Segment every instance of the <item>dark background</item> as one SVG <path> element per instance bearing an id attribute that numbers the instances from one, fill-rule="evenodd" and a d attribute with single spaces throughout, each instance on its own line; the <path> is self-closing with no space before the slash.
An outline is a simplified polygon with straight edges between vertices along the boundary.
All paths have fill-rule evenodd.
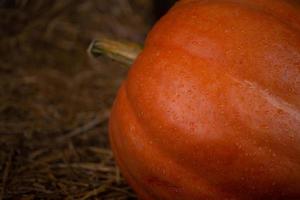
<path id="1" fill-rule="evenodd" d="M 135 199 L 135 195 L 123 179 L 115 165 L 107 137 L 108 114 L 120 83 L 125 78 L 127 70 L 119 63 L 114 62 L 106 58 L 93 59 L 87 54 L 86 49 L 92 40 L 103 36 L 143 43 L 147 33 L 156 20 L 160 18 L 175 1 L 169 0 L 75 0 L 0 0 L 0 189 L 0 199 Z"/>

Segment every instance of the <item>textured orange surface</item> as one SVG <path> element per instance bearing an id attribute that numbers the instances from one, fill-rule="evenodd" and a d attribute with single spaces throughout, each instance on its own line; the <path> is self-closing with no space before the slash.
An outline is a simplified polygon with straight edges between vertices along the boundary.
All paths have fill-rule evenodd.
<path id="1" fill-rule="evenodd" d="M 148 36 L 144 50 L 129 71 L 128 77 L 123 83 L 113 107 L 110 123 L 110 134 L 111 144 L 122 173 L 141 198 L 145 200 L 212 200 L 235 199 L 239 200 L 262 199 L 300 199 L 300 5 L 295 1 L 271 0 L 212 0 L 208 1 L 194 0 L 182 0 L 177 3 L 155 26 Z"/>

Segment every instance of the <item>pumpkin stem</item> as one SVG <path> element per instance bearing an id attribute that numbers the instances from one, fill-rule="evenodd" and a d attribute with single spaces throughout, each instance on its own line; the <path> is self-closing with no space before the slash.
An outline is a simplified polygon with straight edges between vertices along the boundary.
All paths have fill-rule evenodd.
<path id="1" fill-rule="evenodd" d="M 88 49 L 88 53 L 92 55 L 94 57 L 104 56 L 121 63 L 127 66 L 130 66 L 134 61 L 142 50 L 142 46 L 136 43 L 125 41 L 120 41 L 111 39 L 104 37 L 99 39 L 92 41 Z"/>

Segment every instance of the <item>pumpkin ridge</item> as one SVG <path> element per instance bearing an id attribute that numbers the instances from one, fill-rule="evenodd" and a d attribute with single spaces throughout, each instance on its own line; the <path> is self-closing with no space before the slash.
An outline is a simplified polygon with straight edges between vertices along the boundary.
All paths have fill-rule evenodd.
<path id="1" fill-rule="evenodd" d="M 192 170 L 192 172 L 195 172 L 193 173 L 198 175 L 196 176 L 203 177 L 203 175 L 204 171 L 202 169 L 201 173 L 195 169 L 191 168 L 191 166 L 186 165 L 182 165 L 182 163 L 179 163 L 175 158 L 173 154 L 168 151 L 165 151 L 165 149 L 162 149 L 164 150 L 162 151 L 167 153 L 168 157 L 172 158 L 172 160 L 176 161 L 176 163 L 184 168 Z M 137 108 L 136 106 L 132 106 L 131 104 L 131 106 L 135 111 L 135 113 L 137 113 L 141 111 L 142 110 L 136 110 Z M 209 183 L 210 181 L 210 184 L 214 185 L 216 185 L 211 183 L 212 180 L 208 179 L 208 177 L 206 176 L 204 176 Z M 157 145 L 157 148 L 161 149 L 164 147 L 162 146 Z M 146 130 L 145 128 L 148 126 L 143 126 L 144 130 Z M 139 122 L 143 124 L 143 122 L 141 121 Z M 126 87 L 127 90 L 130 88 Z M 130 101 L 130 96 L 128 97 Z M 148 135 L 148 138 L 149 139 L 152 139 L 150 138 L 149 137 Z M 128 102 L 132 103 L 131 101 Z"/>
<path id="2" fill-rule="evenodd" d="M 125 163 L 120 156 L 115 156 L 115 159 L 119 167 L 121 168 L 123 176 L 127 178 L 125 179 L 135 188 L 139 188 L 139 190 L 137 191 L 143 198 L 148 199 L 157 199 L 157 197 L 156 196 L 152 196 L 154 195 L 153 192 L 148 191 L 148 187 L 137 187 L 139 186 L 143 186 L 145 185 L 141 182 L 135 177 L 133 175 L 128 168 L 124 163 Z M 120 155 L 120 153 L 114 141 L 114 135 L 115 134 L 110 134 L 110 141 L 112 149 L 113 149 L 114 155 Z M 112 133 L 112 131 L 110 132 Z"/>
<path id="3" fill-rule="evenodd" d="M 248 88 L 252 88 L 250 87 L 250 84 L 246 84 L 242 81 L 236 81 L 232 80 L 232 77 L 223 73 L 223 77 L 227 77 L 229 79 L 233 82 L 238 83 L 236 84 L 240 85 L 242 84 Z M 252 138 L 251 141 L 252 141 L 250 146 L 252 147 L 250 149 L 254 150 L 256 145 L 251 145 L 256 143 L 258 138 Z M 137 113 L 142 111 L 140 110 L 135 110 L 139 107 L 135 106 L 131 106 L 134 108 L 136 114 Z M 187 165 L 183 165 L 179 163 L 182 166 L 186 167 L 186 168 L 191 170 L 192 169 L 191 167 Z M 144 125 L 143 128 L 147 127 L 147 124 L 144 124 L 145 123 L 141 121 L 139 122 Z M 265 147 L 263 151 L 267 153 L 268 147 Z M 167 152 L 171 158 L 172 156 L 174 160 L 173 154 L 171 154 L 167 151 Z M 267 140 L 263 140 L 260 142 L 264 144 L 266 141 Z M 128 96 L 129 99 L 131 104 L 133 103 L 129 97 L 131 96 Z M 158 148 L 163 148 L 163 147 L 162 143 L 160 147 L 159 145 Z M 194 169 L 192 170 L 196 173 L 197 171 Z M 131 89 L 127 87 L 126 88 L 128 93 L 128 89 Z M 200 177 L 201 177 L 201 173 L 198 173 Z M 159 58 L 155 58 L 158 60 L 159 60 Z M 172 48 L 173 50 L 174 52 L 174 48 Z M 261 94 L 257 94 L 255 95 L 259 95 Z M 207 178 L 206 176 L 207 180 L 210 180 Z M 135 68 L 134 66 L 133 71 Z M 234 78 L 235 80 L 237 79 L 235 78 Z M 138 97 L 141 98 L 141 96 Z M 248 125 L 247 128 L 249 128 Z M 142 63 L 137 63 L 140 64 Z M 136 105 L 135 103 L 134 105 Z M 247 147 L 246 149 L 248 149 Z"/>
<path id="4" fill-rule="evenodd" d="M 272 92 L 269 92 L 270 88 L 266 88 L 256 81 L 246 80 L 248 79 L 239 80 L 239 78 L 237 74 L 234 75 L 227 71 L 223 72 L 222 72 L 224 76 L 226 76 L 233 80 L 233 81 L 242 85 L 246 84 L 249 87 L 253 87 L 257 89 L 261 95 L 260 96 L 267 100 L 275 107 L 282 110 L 286 111 L 291 116 L 299 121 L 300 121 L 300 111 L 298 107 L 292 103 L 288 102 L 287 100 L 282 98 L 282 97 L 275 94 L 271 91 Z M 161 43 L 159 44 L 153 44 L 152 47 L 163 49 L 168 49 L 170 46 L 173 50 L 177 50 L 179 51 L 183 54 L 189 54 L 187 55 L 191 57 L 191 59 L 200 59 L 204 60 L 209 64 L 211 63 L 213 67 L 212 68 L 216 72 L 218 71 L 220 67 L 220 63 L 214 63 L 214 62 L 204 58 L 179 45 L 172 43 L 174 44 L 168 43 L 170 44 Z M 224 62 L 222 66 L 228 66 L 228 64 Z"/>
<path id="5" fill-rule="evenodd" d="M 119 127 L 120 126 L 112 124 L 115 122 L 111 121 L 110 120 L 109 127 L 109 133 L 110 131 L 109 137 L 112 148 L 113 153 L 114 151 L 115 158 L 118 164 L 122 170 L 122 172 L 126 178 L 134 188 L 139 188 L 138 192 L 142 194 L 141 196 L 146 197 L 148 197 L 144 199 L 157 199 L 157 196 L 151 191 L 149 191 L 148 187 L 145 187 L 144 183 L 134 176 L 131 171 L 125 163 L 126 163 L 122 158 L 121 156 L 117 156 L 123 152 L 120 152 L 117 143 L 116 145 L 115 133 L 118 132 L 120 133 Z M 119 98 L 117 97 L 121 95 L 122 90 L 124 90 L 124 83 L 119 90 L 118 92 L 116 101 L 113 103 L 116 104 L 118 99 Z M 112 118 L 116 111 L 118 107 L 114 106 L 112 112 L 111 116 Z M 117 128 L 116 132 L 112 129 Z M 137 186 L 142 186 L 140 185 L 144 185 L 144 187 L 139 187 Z"/>
<path id="6" fill-rule="evenodd" d="M 180 164 L 181 163 L 176 162 L 180 167 L 184 169 L 185 168 L 187 167 Z M 172 160 L 173 160 L 172 156 L 165 156 L 167 157 Z M 201 175 L 201 174 L 196 175 L 199 176 L 202 180 Z M 252 148 L 255 149 L 255 146 L 252 145 Z M 242 199 L 242 197 L 241 196 L 238 198 Z M 242 195 L 242 191 L 241 193 L 239 195 Z M 210 179 L 206 179 L 207 181 Z M 155 148 L 156 150 L 158 149 L 156 148 Z M 198 173 L 193 173 L 196 174 Z M 136 113 L 135 111 L 134 113 Z"/>
<path id="7" fill-rule="evenodd" d="M 234 81 L 242 85 L 246 85 L 250 88 L 254 88 L 259 92 L 260 96 L 267 100 L 273 107 L 284 111 L 289 114 L 289 116 L 293 117 L 294 118 L 298 121 L 300 121 L 300 111 L 295 105 L 291 104 L 285 100 L 278 96 L 272 93 L 268 92 L 268 90 L 259 85 L 259 83 L 246 80 L 241 81 L 234 77 L 230 75 L 229 75 Z"/>
<path id="8" fill-rule="evenodd" d="M 227 71 L 223 72 L 223 76 L 226 76 L 235 82 L 240 84 L 243 85 L 247 84 L 247 87 L 256 88 L 259 92 L 261 97 L 262 97 L 272 104 L 275 107 L 279 109 L 283 110 L 298 121 L 300 121 L 300 111 L 298 107 L 292 103 L 288 102 L 287 100 L 282 98 L 283 97 L 276 95 L 273 91 L 269 92 L 270 88 L 266 88 L 263 86 L 261 86 L 259 82 L 255 81 L 247 80 L 248 79 L 239 80 L 239 78 L 237 74 L 233 74 Z M 177 50 L 179 51 L 183 54 L 185 54 L 191 57 L 191 59 L 199 59 L 203 60 L 209 64 L 211 63 L 213 67 L 211 68 L 217 73 L 219 69 L 220 68 L 221 68 L 219 63 L 214 63 L 214 62 L 204 58 L 195 53 L 192 52 L 184 47 L 181 46 L 177 44 L 171 43 L 165 44 L 167 43 L 161 43 L 159 44 L 152 44 L 152 47 L 163 49 L 167 49 L 171 47 L 174 50 L 172 51 Z M 228 62 L 227 64 L 224 60 L 223 66 L 228 66 Z"/>
<path id="9" fill-rule="evenodd" d="M 137 116 L 136 113 L 138 113 L 135 106 L 133 106 L 129 98 L 128 97 L 126 88 L 126 81 L 125 81 L 122 86 L 126 95 L 127 109 L 130 109 L 133 114 L 134 115 L 132 115 L 141 129 L 143 130 L 141 134 L 136 134 L 143 137 L 142 141 L 152 141 L 151 144 L 152 145 L 156 147 L 149 147 L 151 148 L 151 152 L 156 152 L 160 155 L 155 157 L 162 159 L 160 160 L 155 161 L 159 163 L 163 161 L 168 160 L 172 163 L 172 168 L 177 168 L 177 171 L 184 171 L 184 173 L 186 177 L 184 177 L 185 181 L 183 180 L 181 181 L 185 182 L 189 180 L 192 180 L 192 178 L 188 179 L 187 178 L 187 177 L 191 177 L 198 180 L 194 182 L 196 183 L 200 181 L 200 182 L 203 188 L 205 184 L 207 188 L 212 188 L 217 191 L 212 192 L 215 194 L 213 196 L 217 195 L 217 194 L 221 196 L 224 195 L 228 197 L 233 200 L 237 199 L 233 194 L 227 191 L 218 190 L 217 189 L 212 187 L 216 186 L 209 181 L 210 180 L 204 179 L 203 179 L 201 174 L 197 173 L 190 173 L 188 168 L 180 163 L 175 159 L 173 155 L 166 151 L 158 144 L 154 142 L 150 139 L 151 134 L 149 134 L 150 130 L 146 129 L 140 125 L 141 122 Z M 163 186 L 168 188 L 168 184 L 165 183 L 164 184 L 160 186 Z M 241 194 L 239 194 L 239 198 L 241 198 Z M 216 199 L 214 198 L 207 198 L 210 199 Z M 168 183 L 172 185 L 172 182 Z M 174 188 L 175 186 L 170 186 Z M 198 200 L 202 200 L 202 197 L 201 199 Z M 161 176 L 156 176 L 159 177 Z"/>

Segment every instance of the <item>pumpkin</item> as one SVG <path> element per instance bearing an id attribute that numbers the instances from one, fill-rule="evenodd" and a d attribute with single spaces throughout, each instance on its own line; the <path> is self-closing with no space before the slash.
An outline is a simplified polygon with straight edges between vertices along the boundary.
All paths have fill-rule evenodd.
<path id="1" fill-rule="evenodd" d="M 147 37 L 144 48 L 129 71 L 127 79 L 123 82 L 113 106 L 109 124 L 110 141 L 118 165 L 123 175 L 142 200 L 233 200 L 300 199 L 300 7 L 296 1 L 280 0 L 181 0 L 156 24 Z"/>

